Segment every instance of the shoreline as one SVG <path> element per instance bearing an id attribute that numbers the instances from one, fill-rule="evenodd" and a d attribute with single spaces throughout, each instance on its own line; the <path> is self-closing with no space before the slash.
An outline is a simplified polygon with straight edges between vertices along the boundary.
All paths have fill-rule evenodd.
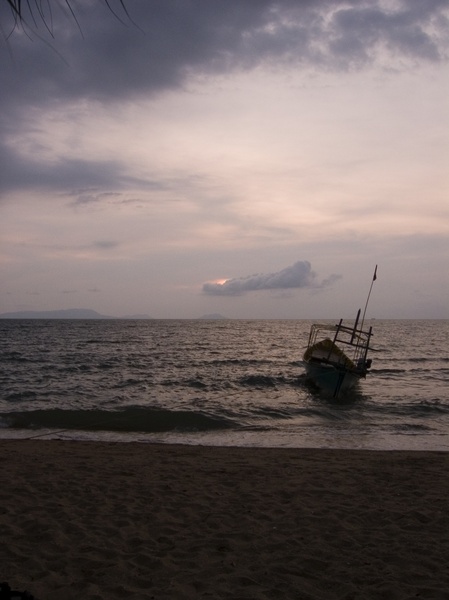
<path id="1" fill-rule="evenodd" d="M 449 587 L 447 515 L 449 511 L 449 454 L 443 451 L 397 450 L 359 450 L 181 445 L 87 441 L 36 440 L 0 439 L 0 523 L 5 556 L 0 577 L 15 589 L 27 590 L 41 600 L 148 598 L 156 600 L 205 598 L 220 599 L 373 599 L 446 598 Z"/>
<path id="2" fill-rule="evenodd" d="M 306 432 L 296 432 L 292 435 L 279 434 L 261 435 L 261 432 L 234 432 L 234 434 L 218 435 L 214 432 L 190 435 L 184 433 L 172 432 L 160 435 L 156 434 L 111 432 L 95 432 L 67 429 L 41 432 L 34 430 L 8 429 L 0 429 L 0 442 L 31 441 L 65 442 L 111 444 L 139 444 L 157 446 L 177 446 L 223 448 L 313 450 L 376 452 L 430 452 L 449 453 L 449 434 L 435 436 L 386 434 L 376 437 L 365 433 L 361 435 L 341 435 L 331 439 L 318 434 L 311 435 Z"/>

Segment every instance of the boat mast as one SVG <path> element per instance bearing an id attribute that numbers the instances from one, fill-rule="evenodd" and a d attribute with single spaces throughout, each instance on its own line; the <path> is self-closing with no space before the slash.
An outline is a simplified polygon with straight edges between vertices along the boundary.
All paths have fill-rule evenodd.
<path id="1" fill-rule="evenodd" d="M 374 282 L 377 278 L 377 266 L 376 264 L 373 277 L 369 291 L 364 310 L 362 319 L 361 328 L 362 330 L 365 318 L 367 308 L 371 293 Z"/>
<path id="2" fill-rule="evenodd" d="M 357 315 L 354 325 L 350 343 L 352 345 L 355 337 L 358 323 L 360 315 L 361 310 L 359 308 Z M 363 320 L 362 323 L 362 327 L 360 328 L 363 328 Z"/>

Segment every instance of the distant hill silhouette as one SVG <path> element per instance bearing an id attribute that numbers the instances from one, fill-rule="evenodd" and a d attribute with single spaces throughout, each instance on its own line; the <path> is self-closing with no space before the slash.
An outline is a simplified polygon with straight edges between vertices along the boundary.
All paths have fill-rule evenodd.
<path id="1" fill-rule="evenodd" d="M 141 314 L 129 315 L 118 317 L 100 314 L 94 310 L 88 309 L 64 309 L 66 310 L 42 311 L 27 311 L 9 312 L 0 314 L 0 319 L 98 319 L 152 319 L 148 314 Z"/>
<path id="2" fill-rule="evenodd" d="M 88 309 L 64 309 L 66 310 L 43 311 L 21 311 L 4 313 L 0 314 L 0 318 L 7 319 L 114 319 L 115 317 L 100 314 L 94 310 Z"/>

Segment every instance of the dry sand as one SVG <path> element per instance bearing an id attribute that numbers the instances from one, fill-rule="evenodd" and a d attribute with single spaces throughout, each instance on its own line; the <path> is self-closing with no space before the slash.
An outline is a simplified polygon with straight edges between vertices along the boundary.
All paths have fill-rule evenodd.
<path id="1" fill-rule="evenodd" d="M 41 600 L 148 599 L 166 600 L 189 599 L 324 599 L 447 599 L 449 595 L 449 454 L 424 452 L 380 452 L 300 449 L 221 448 L 55 441 L 7 441 L 0 441 L 0 524 L 1 546 L 0 579 L 18 590 L 27 589 Z"/>

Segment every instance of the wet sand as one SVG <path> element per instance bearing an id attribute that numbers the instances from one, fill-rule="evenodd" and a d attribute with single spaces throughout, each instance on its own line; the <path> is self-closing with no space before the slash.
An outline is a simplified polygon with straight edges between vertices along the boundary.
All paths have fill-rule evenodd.
<path id="1" fill-rule="evenodd" d="M 28 440 L 0 440 L 0 519 L 1 543 L 0 579 L 20 591 L 26 589 L 41 600 L 153 599 L 157 600 L 200 599 L 266 600 L 446 599 L 449 586 L 449 453 L 423 452 L 388 452 L 302 449 L 224 448 L 117 443 Z"/>

